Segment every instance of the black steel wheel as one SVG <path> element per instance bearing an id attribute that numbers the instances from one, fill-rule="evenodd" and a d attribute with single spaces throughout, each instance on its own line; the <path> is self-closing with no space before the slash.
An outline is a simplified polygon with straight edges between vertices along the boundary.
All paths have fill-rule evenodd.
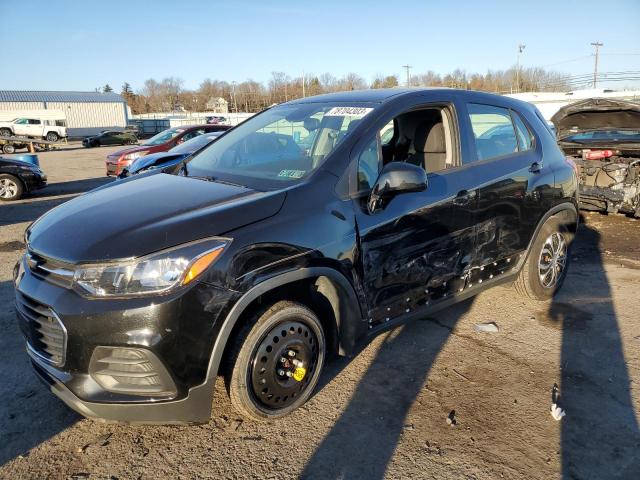
<path id="1" fill-rule="evenodd" d="M 287 415 L 307 401 L 316 385 L 325 359 L 325 336 L 320 322 L 315 313 L 303 305 L 287 301 L 281 301 L 259 314 L 240 331 L 236 337 L 230 355 L 226 379 L 231 401 L 235 408 L 244 415 L 259 420 L 278 418 Z"/>

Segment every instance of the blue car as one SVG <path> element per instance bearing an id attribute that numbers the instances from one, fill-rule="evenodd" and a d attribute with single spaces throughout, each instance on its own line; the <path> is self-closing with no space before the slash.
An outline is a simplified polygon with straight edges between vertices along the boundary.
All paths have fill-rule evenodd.
<path id="1" fill-rule="evenodd" d="M 120 179 L 152 170 L 160 168 L 170 167 L 179 163 L 190 155 L 204 147 L 224 133 L 224 131 L 218 131 L 197 136 L 189 140 L 174 147 L 166 152 L 162 152 L 146 155 L 137 159 L 128 167 L 123 170 L 118 177 Z"/>

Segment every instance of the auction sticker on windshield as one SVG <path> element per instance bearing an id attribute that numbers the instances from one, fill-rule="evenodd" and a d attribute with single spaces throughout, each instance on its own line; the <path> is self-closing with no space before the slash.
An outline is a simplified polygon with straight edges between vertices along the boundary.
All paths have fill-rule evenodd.
<path id="1" fill-rule="evenodd" d="M 373 108 L 359 107 L 334 107 L 329 110 L 324 116 L 345 116 L 356 117 L 360 118 L 363 117 L 373 110 Z"/>

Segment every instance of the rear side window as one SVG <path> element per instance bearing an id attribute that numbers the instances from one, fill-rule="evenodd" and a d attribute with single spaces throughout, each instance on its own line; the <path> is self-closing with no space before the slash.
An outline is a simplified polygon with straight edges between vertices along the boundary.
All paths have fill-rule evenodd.
<path id="1" fill-rule="evenodd" d="M 513 125 L 509 109 L 487 105 L 475 104 L 468 104 L 468 110 L 472 128 L 474 134 L 477 156 L 478 160 L 484 160 L 496 157 L 512 154 L 518 151 L 518 140 L 516 136 L 516 131 Z"/>
<path id="2" fill-rule="evenodd" d="M 40 125 L 41 123 L 41 121 L 37 119 L 29 119 L 29 124 L 32 125 Z"/>
<path id="3" fill-rule="evenodd" d="M 512 110 L 512 116 L 516 131 L 518 139 L 519 151 L 525 151 L 529 150 L 533 148 L 533 137 L 531 133 L 518 113 Z"/>

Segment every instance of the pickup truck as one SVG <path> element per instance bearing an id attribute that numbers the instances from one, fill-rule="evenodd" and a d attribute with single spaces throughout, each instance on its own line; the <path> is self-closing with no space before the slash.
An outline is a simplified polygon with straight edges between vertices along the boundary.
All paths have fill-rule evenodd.
<path id="1" fill-rule="evenodd" d="M 56 125 L 61 121 L 45 119 L 20 117 L 8 122 L 0 122 L 0 137 L 6 137 L 23 136 L 35 138 L 41 138 L 51 142 L 55 142 L 62 138 L 67 138 L 66 126 Z"/>

